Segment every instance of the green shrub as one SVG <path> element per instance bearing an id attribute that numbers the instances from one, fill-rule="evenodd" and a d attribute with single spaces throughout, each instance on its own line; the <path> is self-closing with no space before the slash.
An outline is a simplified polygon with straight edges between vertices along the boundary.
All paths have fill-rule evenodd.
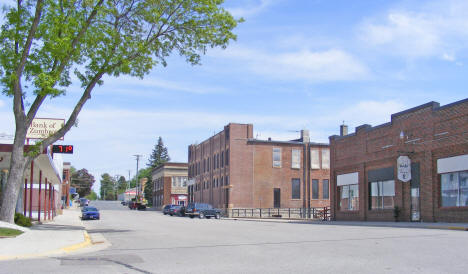
<path id="1" fill-rule="evenodd" d="M 27 217 L 20 213 L 15 213 L 15 217 L 14 218 L 15 224 L 19 225 L 20 226 L 27 227 L 31 227 L 32 225 L 31 219 Z"/>

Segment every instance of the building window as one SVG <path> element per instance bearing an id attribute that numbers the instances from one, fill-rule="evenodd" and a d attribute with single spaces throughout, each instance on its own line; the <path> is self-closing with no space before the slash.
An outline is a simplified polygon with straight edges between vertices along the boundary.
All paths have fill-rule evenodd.
<path id="1" fill-rule="evenodd" d="M 273 148 L 273 167 L 281 167 L 281 148 Z"/>
<path id="2" fill-rule="evenodd" d="M 227 149 L 225 155 L 226 159 L 225 160 L 225 165 L 228 166 L 229 164 L 229 149 Z"/>
<path id="3" fill-rule="evenodd" d="M 225 151 L 221 152 L 221 167 L 224 167 L 224 152 Z"/>
<path id="4" fill-rule="evenodd" d="M 229 185 L 229 176 L 226 176 L 225 179 L 225 185 Z"/>
<path id="5" fill-rule="evenodd" d="M 323 199 L 329 199 L 329 181 L 328 179 L 324 179 L 322 182 L 323 188 L 322 187 L 323 193 Z"/>
<path id="6" fill-rule="evenodd" d="M 292 199 L 300 199 L 300 179 L 293 178 L 292 181 Z"/>
<path id="7" fill-rule="evenodd" d="M 319 199 L 319 180 L 317 179 L 313 179 L 312 182 L 312 199 Z"/>
<path id="8" fill-rule="evenodd" d="M 204 159 L 203 162 L 203 171 L 205 174 L 206 170 L 206 159 Z"/>
<path id="9" fill-rule="evenodd" d="M 220 186 L 223 186 L 224 182 L 224 177 L 221 177 L 221 181 Z"/>
<path id="10" fill-rule="evenodd" d="M 456 172 L 441 174 L 441 189 L 442 207 L 457 207 L 468 206 L 468 171 L 463 171 L 459 172 Z"/>
<path id="11" fill-rule="evenodd" d="M 291 157 L 292 161 L 291 164 L 291 168 L 298 169 L 300 168 L 300 164 L 301 150 L 297 149 L 292 149 L 292 153 Z"/>
<path id="12" fill-rule="evenodd" d="M 353 184 L 355 185 L 347 185 L 339 186 L 338 188 L 340 195 L 340 210 L 344 211 L 349 210 L 359 210 L 359 189 L 358 184 Z"/>
<path id="13" fill-rule="evenodd" d="M 330 169 L 330 153 L 329 149 L 322 149 L 322 164 L 321 168 L 324 169 Z"/>
<path id="14" fill-rule="evenodd" d="M 320 169 L 319 148 L 311 148 L 310 153 L 310 161 L 311 169 Z"/>
<path id="15" fill-rule="evenodd" d="M 388 180 L 385 181 L 370 182 L 370 209 L 393 209 L 394 207 L 395 185 L 394 180 Z"/>

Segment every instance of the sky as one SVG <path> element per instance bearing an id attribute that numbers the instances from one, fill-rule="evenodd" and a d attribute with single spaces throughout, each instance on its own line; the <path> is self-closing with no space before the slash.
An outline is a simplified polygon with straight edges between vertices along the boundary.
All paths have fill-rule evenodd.
<path id="1" fill-rule="evenodd" d="M 351 132 L 361 124 L 378 125 L 390 121 L 391 114 L 432 101 L 445 105 L 468 97 L 468 0 L 404 1 L 371 0 L 367 1 L 331 0 L 226 0 L 223 6 L 237 18 L 242 17 L 246 20 L 236 28 L 237 41 L 230 43 L 227 49 L 211 49 L 203 56 L 201 65 L 192 66 L 176 54 L 168 58 L 168 67 L 156 67 L 143 79 L 128 77 L 105 77 L 104 85 L 96 88 L 78 118 L 78 125 L 68 132 L 61 144 L 74 144 L 74 155 L 63 155 L 77 169 L 86 168 L 97 179 L 93 189 L 99 192 L 99 181 L 103 173 L 134 177 L 136 170 L 135 154 L 144 155 L 139 166 L 144 168 L 159 136 L 163 139 L 172 161 L 187 162 L 187 149 L 190 144 L 199 143 L 220 131 L 229 123 L 253 123 L 255 138 L 287 140 L 298 138 L 300 129 L 308 129 L 313 142 L 328 142 L 328 136 L 339 133 L 339 127 L 343 122 L 349 126 Z M 67 89 L 67 95 L 46 101 L 36 117 L 67 118 L 82 91 L 77 83 Z M 0 94 L 0 133 L 14 134 L 14 123 L 11 98 Z"/>

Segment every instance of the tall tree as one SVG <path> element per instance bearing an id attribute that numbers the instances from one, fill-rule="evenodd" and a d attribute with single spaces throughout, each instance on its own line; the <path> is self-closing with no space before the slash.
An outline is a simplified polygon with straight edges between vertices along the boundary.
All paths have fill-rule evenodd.
<path id="1" fill-rule="evenodd" d="M 120 178 L 119 178 L 117 183 L 118 185 L 118 194 L 124 193 L 128 186 L 128 184 L 124 176 L 120 176 Z"/>
<path id="2" fill-rule="evenodd" d="M 89 194 L 91 193 L 92 187 L 95 181 L 94 176 L 90 174 L 87 170 L 83 168 L 71 174 L 71 183 L 70 183 L 72 187 L 76 187 L 77 193 L 81 196 L 79 197 L 84 197 Z"/>
<path id="3" fill-rule="evenodd" d="M 101 175 L 100 185 L 101 183 L 100 190 L 100 195 L 101 199 L 106 200 L 116 200 L 117 198 L 117 184 L 116 180 L 107 173 L 105 173 Z"/>
<path id="4" fill-rule="evenodd" d="M 149 161 L 146 166 L 153 168 L 157 167 L 163 163 L 170 161 L 170 159 L 167 148 L 165 147 L 161 136 L 159 136 L 158 141 L 153 150 L 150 156 Z"/>
<path id="5" fill-rule="evenodd" d="M 84 105 L 90 99 L 94 86 L 103 84 L 102 77 L 106 75 L 117 77 L 123 74 L 142 77 L 158 64 L 165 66 L 167 57 L 175 51 L 185 58 L 187 62 L 194 65 L 200 63 L 201 56 L 208 48 L 219 47 L 224 48 L 237 37 L 231 32 L 241 20 L 234 19 L 222 6 L 223 0 L 123 0 L 119 1 L 99 0 L 17 0 L 16 5 L 7 6 L 3 11 L 4 22 L 0 34 L 0 83 L 3 87 L 3 93 L 13 98 L 12 106 L 15 122 L 15 135 L 10 164 L 10 170 L 0 209 L 0 220 L 12 223 L 16 204 L 25 170 L 32 160 L 47 147 L 65 135 L 77 122 L 77 117 Z M 71 71 L 75 74 L 82 87 L 82 94 L 62 128 L 28 149 L 26 154 L 24 148 L 27 130 L 45 100 L 63 95 L 72 82 Z"/>
<path id="6" fill-rule="evenodd" d="M 147 179 L 143 193 L 144 198 L 145 198 L 150 206 L 152 205 L 153 187 L 152 178 L 152 167 L 148 167 L 145 169 L 140 170 L 140 176 L 139 174 L 140 181 L 142 178 L 146 178 Z"/>

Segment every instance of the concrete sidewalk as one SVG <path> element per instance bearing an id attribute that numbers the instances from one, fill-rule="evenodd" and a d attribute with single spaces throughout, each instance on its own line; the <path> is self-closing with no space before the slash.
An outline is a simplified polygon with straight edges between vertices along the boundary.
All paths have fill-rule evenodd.
<path id="1" fill-rule="evenodd" d="M 468 231 L 468 223 L 437 223 L 415 222 L 381 222 L 361 221 L 363 222 L 355 221 L 325 221 L 315 220 L 293 219 L 269 218 L 240 218 L 222 218 L 226 220 L 249 221 L 266 222 L 293 223 L 319 225 L 327 225 L 350 226 L 357 226 L 380 227 L 410 228 L 431 229 L 444 229 L 453 230 Z"/>
<path id="2" fill-rule="evenodd" d="M 80 210 L 76 208 L 63 210 L 63 215 L 59 215 L 52 221 L 35 225 L 28 229 L 22 234 L 14 238 L 8 238 L 0 239 L 0 260 L 21 259 L 32 258 L 56 255 L 63 255 L 83 248 L 92 245 L 91 240 L 86 231 L 80 218 Z"/>

